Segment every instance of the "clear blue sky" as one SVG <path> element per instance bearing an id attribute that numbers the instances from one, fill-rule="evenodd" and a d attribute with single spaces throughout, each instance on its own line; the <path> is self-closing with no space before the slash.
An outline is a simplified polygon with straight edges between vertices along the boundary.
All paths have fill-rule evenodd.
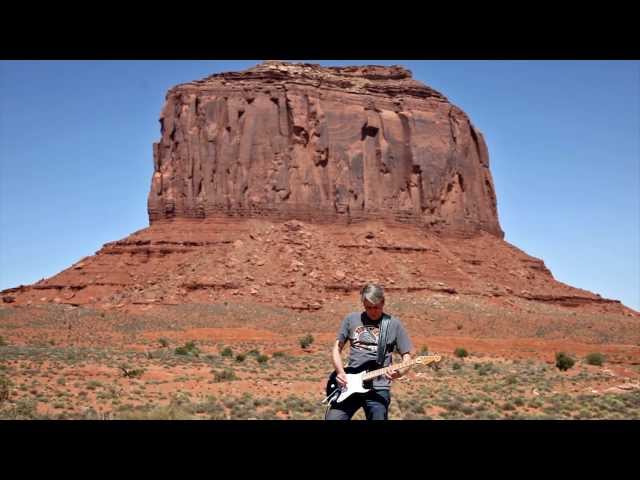
<path id="1" fill-rule="evenodd" d="M 489 149 L 491 168 L 497 193 L 499 219 L 507 240 L 531 255 L 543 259 L 558 280 L 618 300 L 640 311 L 640 61 L 334 61 L 308 60 L 325 65 L 372 64 L 386 65 L 397 64 L 410 68 L 416 78 L 438 90 L 466 112 L 485 137 Z M 260 61 L 249 61 L 0 61 L 0 289 L 28 284 L 53 275 L 111 242 L 149 225 L 145 206 L 153 169 L 152 144 L 160 138 L 159 116 L 168 88 L 218 72 L 248 69 Z"/>

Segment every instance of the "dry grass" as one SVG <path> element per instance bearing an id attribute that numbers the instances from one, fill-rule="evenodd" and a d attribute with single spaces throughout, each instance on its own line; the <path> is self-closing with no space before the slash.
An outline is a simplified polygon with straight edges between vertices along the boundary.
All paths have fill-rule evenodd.
<path id="1" fill-rule="evenodd" d="M 280 308 L 247 304 L 229 305 L 181 305 L 162 313 L 129 315 L 114 311 L 100 312 L 85 307 L 69 310 L 54 305 L 20 310 L 0 309 L 1 328 L 0 361 L 0 419 L 58 418 L 67 419 L 114 419 L 118 418 L 177 419 L 322 419 L 326 407 L 320 403 L 331 367 L 330 350 L 335 321 L 326 323 L 332 330 L 328 336 L 319 327 L 318 314 L 294 313 Z M 510 359 L 500 355 L 480 357 L 470 345 L 460 342 L 447 351 L 438 352 L 436 339 L 428 340 L 429 346 L 417 342 L 420 353 L 440 353 L 445 357 L 438 370 L 418 366 L 404 379 L 393 384 L 390 419 L 556 419 L 640 419 L 640 389 L 615 390 L 620 384 L 638 384 L 640 366 L 629 379 L 614 375 L 608 368 L 616 361 L 607 354 L 604 366 L 591 365 L 580 355 L 574 367 L 563 373 L 551 361 Z M 264 330 L 289 332 L 290 343 L 241 339 L 195 338 L 188 335 L 189 329 L 208 329 L 247 326 L 247 317 L 264 319 Z M 454 305 L 439 297 L 437 308 L 432 299 L 413 306 L 398 300 L 390 304 L 391 311 L 426 315 L 430 320 L 409 329 L 419 333 L 423 324 L 435 329 L 447 319 L 441 308 L 471 315 L 479 313 L 471 303 L 459 302 Z M 484 311 L 483 322 L 497 321 L 497 311 Z M 302 347 L 298 340 L 313 331 L 314 341 Z M 455 357 L 455 346 L 467 348 L 469 356 Z M 460 331 L 468 335 L 472 328 L 465 323 Z M 559 315 L 549 308 L 537 314 Z M 361 411 L 353 418 L 364 419 Z M 453 325 L 453 336 L 459 330 Z"/>

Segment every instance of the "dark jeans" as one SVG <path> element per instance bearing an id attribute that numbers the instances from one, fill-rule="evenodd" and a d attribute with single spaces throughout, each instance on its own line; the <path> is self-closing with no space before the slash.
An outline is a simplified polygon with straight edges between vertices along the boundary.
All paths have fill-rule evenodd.
<path id="1" fill-rule="evenodd" d="M 359 408 L 363 408 L 366 416 L 367 420 L 388 420 L 388 410 L 390 402 L 390 390 L 371 390 L 365 393 L 357 393 L 353 394 L 345 400 L 339 403 L 333 403 L 325 416 L 325 420 L 350 420 Z"/>

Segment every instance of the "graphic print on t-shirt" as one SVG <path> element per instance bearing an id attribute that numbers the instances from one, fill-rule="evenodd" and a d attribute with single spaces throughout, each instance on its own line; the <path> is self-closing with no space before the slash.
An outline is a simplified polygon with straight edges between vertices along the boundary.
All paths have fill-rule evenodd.
<path id="1" fill-rule="evenodd" d="M 354 349 L 361 350 L 367 350 L 373 352 L 377 352 L 377 348 L 380 328 L 376 326 L 359 326 L 354 329 L 351 339 L 351 343 Z"/>

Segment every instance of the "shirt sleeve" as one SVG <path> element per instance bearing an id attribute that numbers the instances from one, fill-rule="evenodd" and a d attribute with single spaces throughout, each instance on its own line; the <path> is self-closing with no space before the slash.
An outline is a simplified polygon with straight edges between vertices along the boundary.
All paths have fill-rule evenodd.
<path id="1" fill-rule="evenodd" d="M 338 332 L 337 339 L 340 343 L 344 343 L 349 337 L 349 316 L 346 316 L 343 320 L 341 324 L 340 328 Z"/>
<path id="2" fill-rule="evenodd" d="M 412 344 L 406 331 L 402 323 L 398 319 L 398 324 L 396 338 L 396 350 L 401 354 L 409 353 L 413 349 Z"/>

